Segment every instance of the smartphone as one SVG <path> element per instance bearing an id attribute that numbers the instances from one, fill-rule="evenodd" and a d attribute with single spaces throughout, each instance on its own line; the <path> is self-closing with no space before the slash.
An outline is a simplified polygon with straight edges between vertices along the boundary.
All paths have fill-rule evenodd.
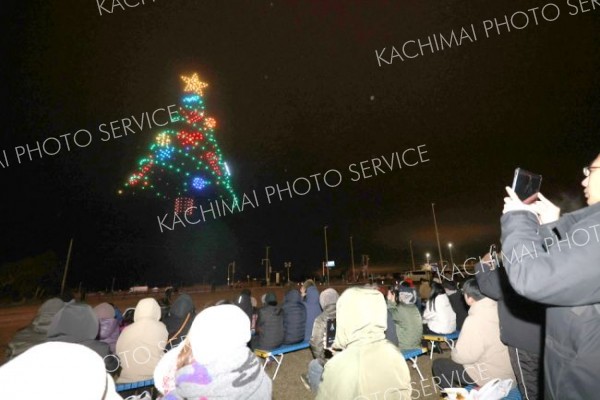
<path id="1" fill-rule="evenodd" d="M 336 320 L 335 318 L 331 319 L 331 318 L 326 320 L 326 340 L 325 347 L 328 348 L 332 348 L 335 337 L 336 329 Z"/>
<path id="2" fill-rule="evenodd" d="M 541 187 L 542 176 L 525 170 L 521 168 L 516 168 L 512 185 L 512 188 L 523 203 L 530 204 L 536 200 Z"/>

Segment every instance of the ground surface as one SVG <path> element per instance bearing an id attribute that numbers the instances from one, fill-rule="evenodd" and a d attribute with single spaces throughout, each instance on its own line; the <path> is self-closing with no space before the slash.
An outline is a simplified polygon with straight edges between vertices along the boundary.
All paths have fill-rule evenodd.
<path id="1" fill-rule="evenodd" d="M 283 363 L 273 384 L 273 400 L 304 400 L 314 399 L 313 395 L 305 389 L 300 380 L 300 375 L 306 372 L 307 366 L 312 357 L 310 351 L 306 349 L 285 355 Z M 0 308 L 0 364 L 4 363 L 5 350 L 8 343 L 17 330 L 29 324 L 34 317 L 40 304 L 35 303 Z M 415 369 L 410 368 L 413 385 L 412 399 L 427 400 L 440 398 L 434 391 L 431 376 L 431 363 L 428 356 L 422 356 L 417 360 L 425 379 L 422 383 Z M 202 291 L 202 288 L 194 288 L 189 291 L 198 311 L 222 299 L 232 300 L 239 294 L 239 290 L 218 290 L 214 292 Z M 149 295 L 116 294 L 116 295 L 95 296 L 89 295 L 86 300 L 89 304 L 93 306 L 102 302 L 111 302 L 123 310 L 129 307 L 134 307 L 138 300 Z M 279 301 L 283 300 L 284 288 L 252 288 L 252 295 L 260 301 L 260 297 L 267 291 L 272 291 L 276 294 Z M 275 366 L 271 364 L 267 368 L 268 375 L 272 376 Z M 442 355 L 434 354 L 434 359 L 440 357 L 448 357 L 449 352 L 445 351 Z M 162 294 L 150 294 L 158 300 Z M 345 287 L 335 287 L 340 291 Z"/>

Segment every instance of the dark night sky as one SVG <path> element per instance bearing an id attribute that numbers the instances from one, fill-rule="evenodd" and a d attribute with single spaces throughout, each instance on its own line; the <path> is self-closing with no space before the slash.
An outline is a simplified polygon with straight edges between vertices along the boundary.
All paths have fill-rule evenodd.
<path id="1" fill-rule="evenodd" d="M 298 276 L 319 266 L 323 256 L 323 226 L 328 224 L 329 258 L 349 265 L 349 235 L 354 235 L 355 255 L 369 254 L 373 263 L 409 266 L 408 240 L 412 238 L 418 263 L 427 251 L 437 254 L 430 203 L 435 202 L 442 243 L 455 242 L 455 259 L 482 254 L 490 242 L 497 242 L 504 186 L 510 184 L 514 168 L 520 166 L 544 175 L 543 192 L 569 209 L 583 205 L 581 168 L 597 154 L 600 142 L 600 9 L 577 13 L 565 0 L 555 2 L 562 14 L 556 21 L 534 23 L 531 13 L 527 28 L 485 36 L 482 22 L 547 4 L 537 1 L 479 3 L 454 0 L 445 2 L 337 1 L 227 1 L 162 0 L 100 16 L 95 0 L 9 1 L 2 12 L 3 133 L 0 149 L 8 152 L 11 166 L 2 169 L 2 261 L 11 261 L 52 249 L 64 260 L 70 237 L 75 239 L 70 285 L 83 281 L 90 287 L 106 287 L 114 275 L 123 287 L 136 281 L 157 284 L 180 280 L 199 280 L 213 264 L 225 275 L 226 264 L 235 259 L 241 273 L 259 274 L 265 245 L 271 246 L 274 267 L 291 260 Z M 84 128 L 97 133 L 97 125 L 179 103 L 182 86 L 178 76 L 196 71 L 210 85 L 205 94 L 208 112 L 218 120 L 217 138 L 233 173 L 236 192 L 246 193 L 334 168 L 345 174 L 340 186 L 249 210 L 201 225 L 160 234 L 156 216 L 170 210 L 173 203 L 143 196 L 123 197 L 115 195 L 156 133 L 154 129 L 105 142 L 95 139 L 89 147 L 16 164 L 13 148 Z M 457 31 L 474 23 L 479 40 L 409 60 L 378 66 L 375 51 L 401 47 L 404 41 Z M 430 162 L 351 183 L 347 165 L 425 144 Z M 522 14 L 514 20 L 523 25 Z"/>

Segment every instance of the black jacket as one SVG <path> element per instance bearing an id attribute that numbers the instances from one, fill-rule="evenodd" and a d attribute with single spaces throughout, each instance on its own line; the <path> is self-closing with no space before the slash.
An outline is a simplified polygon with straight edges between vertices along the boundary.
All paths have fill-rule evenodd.
<path id="1" fill-rule="evenodd" d="M 464 300 L 463 295 L 458 291 L 448 296 L 451 306 L 456 315 L 456 330 L 461 330 L 464 322 L 468 315 L 468 307 Z"/>
<path id="2" fill-rule="evenodd" d="M 306 320 L 306 309 L 302 303 L 302 299 L 299 291 L 294 289 L 286 292 L 284 303 L 282 307 L 283 311 L 284 337 L 283 344 L 291 344 L 298 343 L 304 340 Z"/>
<path id="3" fill-rule="evenodd" d="M 535 215 L 528 211 L 515 211 L 504 214 L 501 219 L 503 261 L 511 284 L 516 292 L 532 300 L 549 305 L 546 315 L 546 331 L 544 369 L 545 373 L 546 399 L 596 399 L 600 390 L 600 380 L 597 375 L 600 362 L 600 241 L 597 230 L 600 225 L 600 202 L 575 212 L 563 215 L 557 222 L 540 226 Z"/>
<path id="4" fill-rule="evenodd" d="M 283 342 L 284 337 L 283 316 L 283 311 L 279 306 L 265 305 L 258 310 L 258 316 L 256 326 L 256 331 L 257 337 L 253 342 L 254 348 L 269 350 L 280 346 Z"/>
<path id="5" fill-rule="evenodd" d="M 492 264 L 480 263 L 476 267 L 476 279 L 482 293 L 493 300 L 497 301 L 501 340 L 504 344 L 536 354 L 542 354 L 546 307 L 539 303 L 527 299 L 515 292 L 509 282 L 505 269 L 501 267 L 492 268 Z"/>

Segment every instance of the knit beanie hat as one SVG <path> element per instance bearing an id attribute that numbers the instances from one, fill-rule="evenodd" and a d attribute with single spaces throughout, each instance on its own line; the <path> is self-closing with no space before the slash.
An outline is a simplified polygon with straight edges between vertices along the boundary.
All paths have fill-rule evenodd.
<path id="1" fill-rule="evenodd" d="M 277 302 L 277 299 L 274 293 L 270 292 L 268 292 L 267 294 L 266 292 L 264 304 L 267 304 L 273 302 Z"/>
<path id="2" fill-rule="evenodd" d="M 106 373 L 104 361 L 96 352 L 82 345 L 62 342 L 48 342 L 33 347 L 11 361 L 0 367 L 0 386 L 2 393 L 2 398 L 11 399 L 40 399 L 49 398 L 65 400 L 123 400 L 116 392 L 113 379 Z"/>
<path id="3" fill-rule="evenodd" d="M 329 288 L 327 289 L 326 289 L 320 294 L 319 301 L 320 304 L 322 309 L 325 309 L 325 307 L 331 304 L 335 304 L 338 300 L 339 296 L 338 292 L 334 289 L 333 288 Z"/>
<path id="4" fill-rule="evenodd" d="M 99 305 L 95 306 L 93 310 L 96 315 L 98 319 L 108 319 L 115 318 L 115 312 L 114 307 L 110 305 L 111 304 L 104 302 L 106 303 L 97 304 Z"/>
<path id="5" fill-rule="evenodd" d="M 416 304 L 416 299 L 417 301 L 416 294 L 416 290 L 413 288 L 400 285 L 398 288 L 400 302 L 404 304 Z"/>

